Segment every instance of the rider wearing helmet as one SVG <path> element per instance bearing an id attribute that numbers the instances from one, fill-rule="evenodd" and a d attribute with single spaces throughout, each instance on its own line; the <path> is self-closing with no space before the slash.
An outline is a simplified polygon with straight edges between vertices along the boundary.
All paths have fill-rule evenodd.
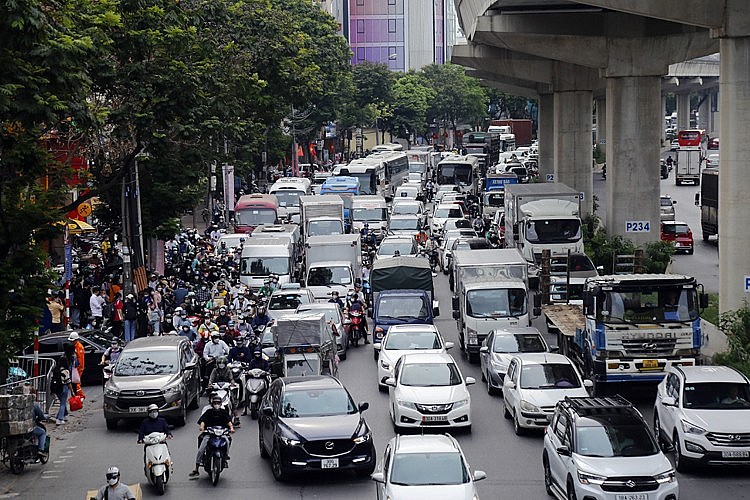
<path id="1" fill-rule="evenodd" d="M 120 472 L 118 467 L 114 466 L 110 466 L 108 469 L 106 474 L 107 484 L 101 487 L 94 498 L 97 500 L 101 500 L 105 499 L 110 500 L 135 500 L 135 496 L 128 486 L 124 484 L 120 481 Z"/>
<path id="2" fill-rule="evenodd" d="M 256 313 L 251 322 L 251 328 L 254 330 L 261 326 L 266 326 L 270 323 L 271 319 L 268 315 L 266 311 L 266 307 L 265 303 L 260 303 L 256 309 Z"/>
<path id="3" fill-rule="evenodd" d="M 344 308 L 344 304 L 343 302 L 340 298 L 339 296 L 339 292 L 335 290 L 334 289 L 331 293 L 331 298 L 327 301 L 330 303 L 334 303 L 338 305 L 341 311 L 342 309 L 342 312 Z"/>
<path id="4" fill-rule="evenodd" d="M 225 306 L 222 306 L 219 311 L 219 314 L 217 318 L 216 323 L 219 327 L 224 326 L 226 326 L 231 319 L 231 316 L 228 315 L 227 310 Z"/>
<path id="5" fill-rule="evenodd" d="M 139 432 L 138 443 L 143 443 L 144 437 L 150 433 L 157 432 L 166 434 L 168 438 L 172 438 L 172 434 L 170 430 L 167 422 L 164 418 L 159 416 L 159 408 L 157 404 L 152 404 L 147 407 L 148 417 L 142 421 Z"/>
<path id="6" fill-rule="evenodd" d="M 119 342 L 118 338 L 112 338 L 110 343 L 110 347 L 105 350 L 102 356 L 100 365 L 111 364 L 116 363 L 119 358 L 122 351 L 122 347 Z"/>
<path id="7" fill-rule="evenodd" d="M 271 279 L 270 277 L 266 277 L 265 279 L 264 277 L 264 283 L 262 287 L 258 290 L 258 296 L 261 297 L 269 297 L 273 292 L 273 288 L 271 284 Z"/>
<path id="8" fill-rule="evenodd" d="M 208 362 L 213 358 L 217 358 L 222 355 L 226 356 L 229 352 L 229 348 L 225 342 L 221 338 L 221 334 L 217 331 L 211 333 L 211 341 L 206 344 L 203 350 L 203 359 Z"/>
<path id="9" fill-rule="evenodd" d="M 209 441 L 210 435 L 204 434 L 206 427 L 221 427 L 228 428 L 230 432 L 234 432 L 234 427 L 231 420 L 232 420 L 227 409 L 221 406 L 221 397 L 215 395 L 210 398 L 210 407 L 205 410 L 198 421 L 200 428 L 200 432 L 202 435 L 196 458 L 196 465 L 194 470 L 190 472 L 189 477 L 197 477 L 199 474 L 199 468 L 203 460 L 204 453 Z M 231 445 L 231 439 L 229 439 L 227 445 L 227 454 Z M 225 462 L 223 467 L 227 467 L 226 461 L 230 458 L 228 455 L 224 457 Z"/>
<path id="10" fill-rule="evenodd" d="M 253 353 L 253 357 L 249 364 L 250 369 L 258 368 L 270 373 L 270 363 L 263 357 L 261 348 L 257 347 Z"/>
<path id="11" fill-rule="evenodd" d="M 225 382 L 229 383 L 233 382 L 233 376 L 231 370 L 228 366 L 228 360 L 226 355 L 222 355 L 217 358 L 216 363 L 216 367 L 212 371 L 209 377 L 209 385 L 219 382 Z"/>

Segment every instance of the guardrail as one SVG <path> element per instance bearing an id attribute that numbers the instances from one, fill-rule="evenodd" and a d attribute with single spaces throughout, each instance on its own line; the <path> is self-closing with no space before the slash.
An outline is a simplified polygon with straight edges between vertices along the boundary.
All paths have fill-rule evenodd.
<path id="1" fill-rule="evenodd" d="M 38 357 L 38 375 L 33 377 L 35 360 L 33 355 L 22 355 L 11 360 L 11 365 L 8 371 L 8 376 L 5 384 L 0 385 L 0 394 L 10 394 L 28 392 L 35 395 L 35 401 L 39 402 L 45 413 L 49 413 L 54 397 L 51 393 L 50 386 L 52 371 L 55 365 L 54 358 Z"/>

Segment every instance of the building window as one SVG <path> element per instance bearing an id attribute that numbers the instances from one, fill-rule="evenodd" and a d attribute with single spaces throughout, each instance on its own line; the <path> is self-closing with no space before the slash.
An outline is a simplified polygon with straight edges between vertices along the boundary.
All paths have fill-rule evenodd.
<path id="1" fill-rule="evenodd" d="M 365 0 L 356 0 L 356 6 L 364 6 L 365 4 Z"/>
<path id="2" fill-rule="evenodd" d="M 388 5 L 395 6 L 396 4 L 396 0 L 388 0 Z"/>
<path id="3" fill-rule="evenodd" d="M 357 33 L 364 33 L 365 31 L 365 23 L 363 19 L 358 19 L 357 22 Z"/>
<path id="4" fill-rule="evenodd" d="M 360 61 L 364 61 L 365 59 L 365 48 L 363 47 L 358 47 L 357 50 L 357 60 Z"/>
<path id="5" fill-rule="evenodd" d="M 388 19 L 388 33 L 396 33 L 396 20 L 394 19 Z"/>

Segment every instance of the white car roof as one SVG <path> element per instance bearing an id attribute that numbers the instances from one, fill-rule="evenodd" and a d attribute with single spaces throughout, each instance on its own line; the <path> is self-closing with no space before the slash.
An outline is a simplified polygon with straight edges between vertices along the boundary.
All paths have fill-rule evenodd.
<path id="1" fill-rule="evenodd" d="M 461 453 L 458 443 L 449 436 L 442 434 L 427 434 L 423 435 L 401 435 L 392 439 L 392 441 L 398 441 L 398 447 L 393 449 L 395 453 L 453 453 L 457 452 Z"/>
<path id="2" fill-rule="evenodd" d="M 686 383 L 720 382 L 741 383 L 748 383 L 747 379 L 741 374 L 732 368 L 725 366 L 716 365 L 718 366 L 683 366 L 673 369 L 673 371 L 682 372 L 685 378 Z"/>

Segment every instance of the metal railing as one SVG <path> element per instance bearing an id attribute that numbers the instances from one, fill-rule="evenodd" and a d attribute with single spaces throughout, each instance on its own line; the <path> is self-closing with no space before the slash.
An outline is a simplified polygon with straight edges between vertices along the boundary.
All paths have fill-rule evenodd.
<path id="1" fill-rule="evenodd" d="M 47 414 L 55 396 L 51 394 L 50 387 L 52 373 L 55 363 L 54 358 L 38 357 L 38 375 L 34 376 L 34 355 L 22 355 L 11 360 L 10 366 L 5 384 L 0 385 L 0 394 L 15 394 L 27 392 L 34 394 L 36 400 L 44 410 Z"/>

